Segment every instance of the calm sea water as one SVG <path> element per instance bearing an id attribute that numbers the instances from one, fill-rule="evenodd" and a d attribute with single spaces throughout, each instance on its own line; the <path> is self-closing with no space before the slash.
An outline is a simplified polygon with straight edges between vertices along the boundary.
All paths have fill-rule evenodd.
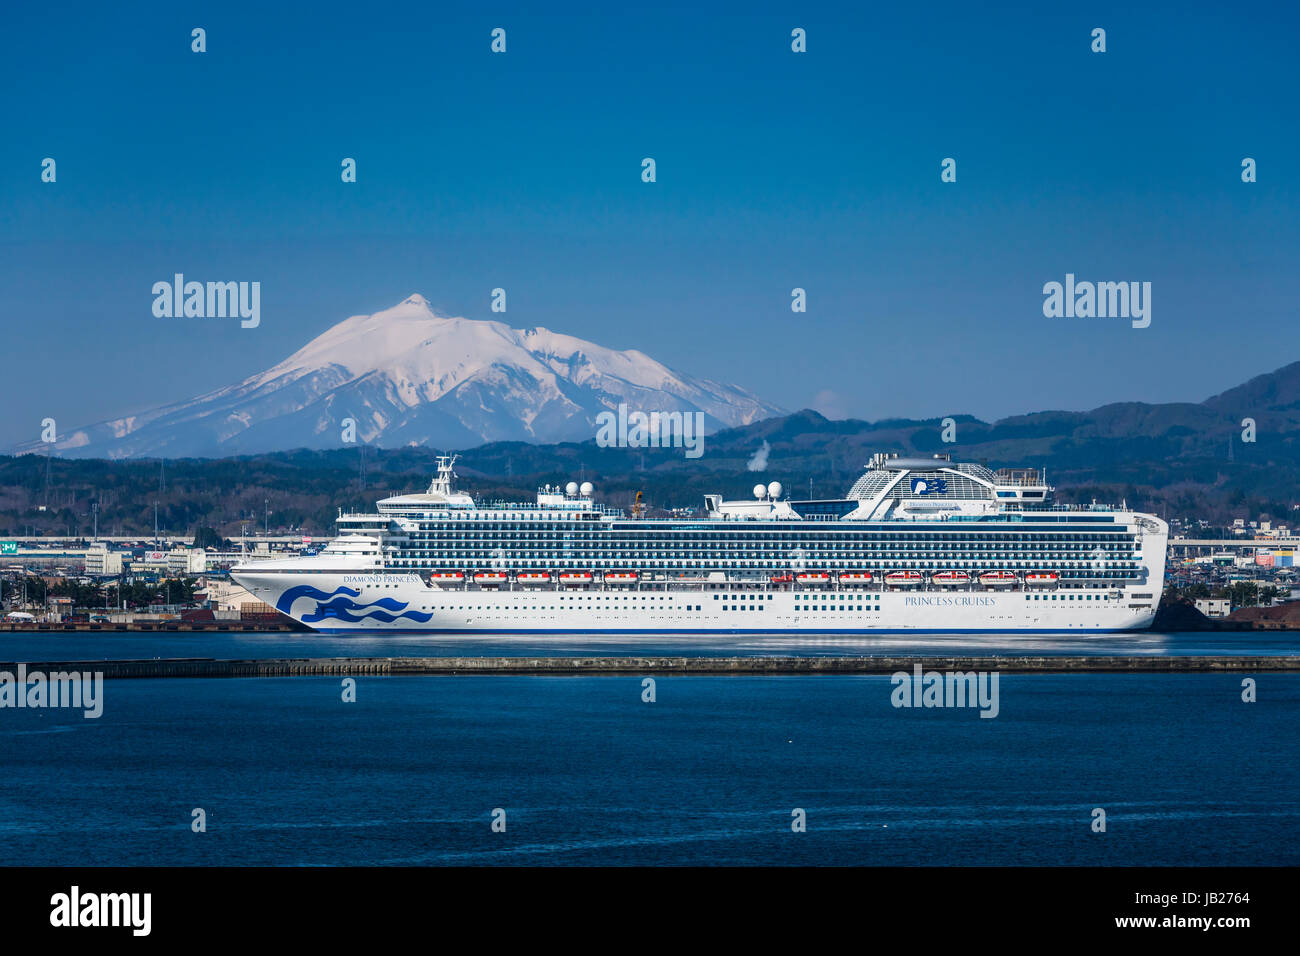
<path id="1" fill-rule="evenodd" d="M 490 635 L 471 637 L 404 635 L 329 636 L 310 633 L 202 632 L 187 634 L 0 633 L 0 660 L 84 660 L 118 658 L 191 657 L 234 658 L 281 657 L 624 655 L 726 656 L 755 655 L 845 656 L 868 655 L 1065 655 L 1088 654 L 1178 655 L 1267 655 L 1300 654 L 1300 631 L 1162 634 L 1149 632 L 1101 635 L 921 635 L 891 634 L 860 636 L 828 635 L 775 636 L 751 635 L 612 636 L 608 635 Z"/>
<path id="2" fill-rule="evenodd" d="M 888 677 L 679 677 L 658 679 L 656 702 L 644 703 L 639 679 L 619 677 L 410 677 L 358 679 L 356 703 L 343 703 L 337 678 L 107 681 L 104 714 L 96 721 L 63 711 L 0 710 L 0 843 L 5 864 L 289 864 L 1300 864 L 1300 676 L 1261 676 L 1256 704 L 1241 702 L 1239 679 L 1228 675 L 1072 675 L 1003 676 L 998 718 L 980 719 L 975 710 L 895 710 Z M 1089 831 L 1094 807 L 1107 810 L 1107 833 Z M 191 833 L 191 810 L 206 810 L 207 833 Z M 807 833 L 791 832 L 792 809 L 806 810 Z M 491 812 L 506 810 L 506 833 L 491 832 Z"/>

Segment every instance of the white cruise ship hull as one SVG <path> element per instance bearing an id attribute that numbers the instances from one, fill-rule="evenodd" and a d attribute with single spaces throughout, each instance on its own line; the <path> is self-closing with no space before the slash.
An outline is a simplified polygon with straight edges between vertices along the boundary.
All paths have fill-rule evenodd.
<path id="1" fill-rule="evenodd" d="M 1148 628 L 1154 620 L 1163 582 L 1167 525 L 1156 517 L 1103 506 L 1049 506 L 1050 487 L 1033 471 L 992 472 L 980 465 L 877 455 L 845 499 L 791 502 L 777 483 L 755 485 L 753 501 L 729 502 L 708 494 L 702 513 L 680 518 L 627 517 L 593 501 L 590 483 L 539 488 L 536 504 L 480 503 L 452 488 L 454 456 L 442 456 L 428 492 L 383 498 L 373 513 L 339 514 L 340 535 L 320 554 L 286 559 L 255 559 L 232 569 L 232 577 L 266 604 L 319 632 L 801 634 L 896 632 L 1101 633 Z"/>
<path id="2" fill-rule="evenodd" d="M 1160 593 L 1148 587 L 1122 590 L 1019 591 L 790 590 L 740 587 L 666 588 L 650 585 L 621 589 L 488 589 L 431 587 L 417 574 L 373 572 L 304 575 L 246 567 L 235 573 L 239 583 L 260 599 L 316 631 L 328 633 L 420 632 L 488 633 L 724 633 L 855 633 L 894 632 L 993 633 L 1015 631 L 1038 633 L 1104 633 L 1148 628 L 1154 619 Z"/>

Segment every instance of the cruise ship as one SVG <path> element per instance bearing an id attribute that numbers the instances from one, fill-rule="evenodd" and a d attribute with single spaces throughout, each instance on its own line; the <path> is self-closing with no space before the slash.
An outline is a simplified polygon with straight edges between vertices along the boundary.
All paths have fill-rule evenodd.
<path id="1" fill-rule="evenodd" d="M 737 501 L 710 494 L 694 517 L 645 518 L 639 505 L 628 514 L 596 502 L 590 482 L 542 487 L 532 502 L 482 502 L 455 488 L 454 457 L 441 457 L 427 492 L 384 498 L 373 513 L 339 513 L 337 537 L 317 555 L 244 562 L 230 571 L 234 581 L 281 612 L 321 632 L 588 633 L 755 633 L 988 632 L 1099 633 L 1149 628 L 1161 597 L 1168 529 L 1163 520 L 1119 506 L 1054 504 L 1045 476 L 1035 469 L 992 470 L 978 463 L 877 454 L 843 499 L 791 500 L 777 482 L 755 485 L 752 498 Z"/>

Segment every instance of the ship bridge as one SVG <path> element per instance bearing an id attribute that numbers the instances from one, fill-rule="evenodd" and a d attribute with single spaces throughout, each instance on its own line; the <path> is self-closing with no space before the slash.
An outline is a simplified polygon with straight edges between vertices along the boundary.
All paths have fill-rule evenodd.
<path id="1" fill-rule="evenodd" d="M 437 457 L 437 473 L 424 493 L 398 495 L 382 499 L 376 503 L 380 514 L 403 513 L 436 510 L 461 509 L 474 509 L 475 503 L 472 496 L 454 491 L 454 465 L 457 455 Z"/>

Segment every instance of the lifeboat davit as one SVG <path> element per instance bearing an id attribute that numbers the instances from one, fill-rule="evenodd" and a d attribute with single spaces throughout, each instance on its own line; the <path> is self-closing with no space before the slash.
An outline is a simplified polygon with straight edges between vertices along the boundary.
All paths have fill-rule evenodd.
<path id="1" fill-rule="evenodd" d="M 473 578 L 474 582 L 480 586 L 495 587 L 505 584 L 508 580 L 508 574 L 504 572 L 479 572 L 474 574 Z"/>
<path id="2" fill-rule="evenodd" d="M 811 586 L 824 586 L 830 584 L 830 575 L 826 572 L 802 572 L 795 575 L 796 582 L 802 585 Z"/>
<path id="3" fill-rule="evenodd" d="M 582 572 L 571 571 L 559 573 L 559 581 L 562 586 L 568 586 L 572 587 L 581 586 L 586 586 L 592 584 L 594 579 L 592 572 Z"/>
<path id="4" fill-rule="evenodd" d="M 632 571 L 612 571 L 604 573 L 604 582 L 607 584 L 635 584 L 639 578 L 638 572 Z"/>
<path id="5" fill-rule="evenodd" d="M 516 575 L 516 581 L 521 584 L 530 585 L 546 584 L 552 580 L 551 573 L 544 571 L 537 572 L 518 572 Z"/>
<path id="6" fill-rule="evenodd" d="M 987 571 L 979 575 L 979 582 L 986 587 L 1009 587 L 1015 584 L 1017 578 L 1015 572 L 1007 570 L 996 570 L 992 571 Z"/>
<path id="7" fill-rule="evenodd" d="M 874 575 L 870 572 L 845 572 L 838 575 L 839 583 L 846 586 L 861 585 L 868 585 L 872 583 Z"/>
<path id="8" fill-rule="evenodd" d="M 884 578 L 886 585 L 893 587 L 916 587 L 922 583 L 923 577 L 921 571 L 911 570 L 901 570 L 887 573 Z"/>
<path id="9" fill-rule="evenodd" d="M 1052 571 L 1034 571 L 1026 573 L 1025 578 L 1026 586 L 1035 586 L 1039 587 L 1055 585 L 1059 583 L 1059 573 Z"/>
<path id="10" fill-rule="evenodd" d="M 941 586 L 962 586 L 970 583 L 971 577 L 969 573 L 963 570 L 946 570 L 936 572 L 931 575 L 931 580 L 935 583 Z"/>

